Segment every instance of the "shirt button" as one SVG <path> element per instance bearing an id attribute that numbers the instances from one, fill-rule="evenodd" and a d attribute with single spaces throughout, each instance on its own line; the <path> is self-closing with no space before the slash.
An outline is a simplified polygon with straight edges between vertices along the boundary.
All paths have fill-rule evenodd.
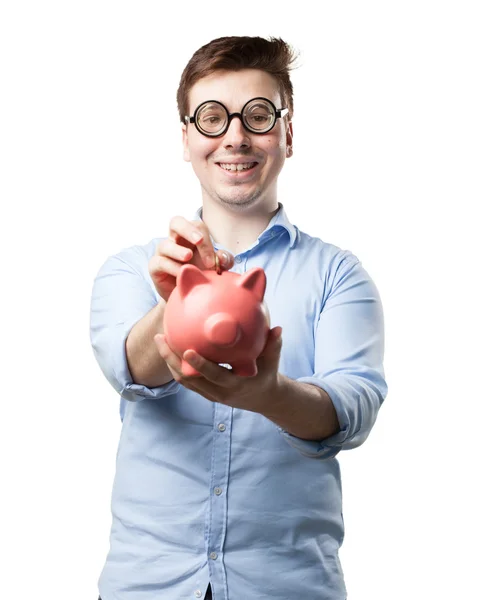
<path id="1" fill-rule="evenodd" d="M 216 560 L 217 558 L 217 554 L 216 552 L 212 552 L 210 553 L 210 557 L 212 560 Z"/>
<path id="2" fill-rule="evenodd" d="M 223 432 L 227 429 L 226 428 L 225 424 L 221 423 L 218 426 L 218 430 L 222 432 Z"/>
<path id="3" fill-rule="evenodd" d="M 241 263 L 242 261 L 242 257 L 238 255 L 238 256 L 235 257 L 235 263 Z"/>
<path id="4" fill-rule="evenodd" d="M 196 590 L 194 593 L 196 598 L 201 598 L 202 594 L 203 593 L 199 590 Z"/>
<path id="5" fill-rule="evenodd" d="M 222 494 L 222 489 L 220 487 L 216 487 L 215 489 L 214 487 L 214 494 L 218 496 Z"/>

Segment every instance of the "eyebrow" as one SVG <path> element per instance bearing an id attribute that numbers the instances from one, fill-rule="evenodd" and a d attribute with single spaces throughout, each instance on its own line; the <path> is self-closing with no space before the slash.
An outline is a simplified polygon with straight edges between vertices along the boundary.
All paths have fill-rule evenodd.
<path id="1" fill-rule="evenodd" d="M 265 99 L 266 99 L 274 105 L 272 106 L 276 106 L 275 102 L 266 96 L 255 96 L 247 100 L 243 103 L 238 111 L 241 111 L 244 106 L 253 100 L 260 102 Z M 217 102 L 223 105 L 230 111 L 230 109 L 224 100 L 211 99 L 199 101 L 195 106 L 195 110 L 201 105 L 206 103 L 213 102 Z M 281 103 L 281 100 L 278 101 Z"/>

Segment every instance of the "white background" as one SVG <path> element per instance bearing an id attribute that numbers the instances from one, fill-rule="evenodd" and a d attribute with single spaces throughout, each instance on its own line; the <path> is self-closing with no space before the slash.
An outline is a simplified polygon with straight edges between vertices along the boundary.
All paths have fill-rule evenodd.
<path id="1" fill-rule="evenodd" d="M 339 454 L 343 476 L 346 535 L 341 554 L 350 600 L 456 599 L 477 597 L 477 402 L 477 217 L 472 216 L 478 202 L 478 20 L 471 2 L 422 1 L 189 3 L 177 2 L 167 8 L 153 1 L 3 2 L 0 11 L 0 144 L 2 304 L 1 519 L 0 599 L 96 600 L 97 582 L 108 548 L 111 490 L 120 424 L 117 397 L 95 362 L 89 340 L 89 304 L 93 278 L 108 255 L 167 233 L 168 220 L 177 213 L 189 217 L 201 203 L 200 188 L 189 163 L 183 162 L 176 93 L 182 70 L 195 50 L 215 38 L 227 35 L 279 36 L 300 51 L 299 68 L 291 73 L 295 91 L 294 156 L 287 161 L 279 181 L 279 196 L 291 221 L 304 231 L 356 253 L 380 290 L 386 318 L 386 373 L 390 391 L 372 434 L 362 448 Z"/>

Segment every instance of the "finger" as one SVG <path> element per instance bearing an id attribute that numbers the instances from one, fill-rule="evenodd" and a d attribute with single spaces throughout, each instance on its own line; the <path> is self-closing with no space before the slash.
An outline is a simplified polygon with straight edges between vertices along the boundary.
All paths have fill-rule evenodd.
<path id="1" fill-rule="evenodd" d="M 171 259 L 182 262 L 186 262 L 190 260 L 193 255 L 193 251 L 191 248 L 187 248 L 175 242 L 170 238 L 166 238 L 159 243 L 156 250 L 156 256 L 164 256 Z"/>
<path id="2" fill-rule="evenodd" d="M 194 245 L 197 249 L 204 266 L 208 269 L 215 267 L 214 249 L 210 237 L 209 232 L 203 221 L 188 221 L 182 217 L 174 217 L 170 222 L 170 236 L 175 242 L 179 242 L 181 238 Z"/>
<path id="3" fill-rule="evenodd" d="M 276 326 L 272 331 L 272 336 L 274 337 L 274 341 L 277 342 L 282 342 L 282 334 L 283 328 L 280 326 Z"/>
<path id="4" fill-rule="evenodd" d="M 169 237 L 176 242 L 179 237 L 183 238 L 194 246 L 204 237 L 204 231 L 201 230 L 202 221 L 196 221 L 192 222 L 187 220 L 181 216 L 176 216 L 171 219 L 169 226 Z"/>
<path id="5" fill-rule="evenodd" d="M 271 358 L 277 358 L 281 350 L 282 344 L 282 327 L 278 326 L 270 330 L 265 346 L 263 350 L 258 358 L 266 359 L 267 360 Z"/>
<path id="6" fill-rule="evenodd" d="M 202 236 L 201 240 L 196 242 L 196 246 L 202 262 L 206 269 L 214 268 L 216 263 L 215 258 L 215 253 L 213 245 L 210 236 L 209 231 L 203 221 L 194 221 L 193 223 Z"/>
<path id="7" fill-rule="evenodd" d="M 220 264 L 222 269 L 225 270 L 230 270 L 234 265 L 234 256 L 229 252 L 225 250 L 221 250 L 217 252 L 216 253 L 220 260 Z"/>
<path id="8" fill-rule="evenodd" d="M 154 339 L 155 343 L 161 356 L 165 361 L 171 369 L 181 374 L 181 358 L 172 351 L 166 340 L 166 336 L 163 334 L 155 334 Z"/>
<path id="9" fill-rule="evenodd" d="M 165 256 L 154 256 L 149 260 L 148 267 L 150 276 L 155 283 L 159 284 L 171 277 L 177 277 L 182 266 L 182 264 Z"/>
<path id="10" fill-rule="evenodd" d="M 182 358 L 172 351 L 166 340 L 166 336 L 163 334 L 158 334 L 153 337 L 160 354 L 165 361 L 175 380 L 184 386 L 190 389 L 197 389 L 192 387 L 195 381 L 197 381 L 204 378 L 201 373 L 193 375 L 186 375 L 183 371 Z"/>
<path id="11" fill-rule="evenodd" d="M 214 384 L 221 387 L 231 387 L 236 379 L 236 376 L 229 370 L 213 362 L 208 360 L 197 353 L 193 350 L 189 349 L 183 353 L 183 358 L 199 372 L 205 379 Z"/>

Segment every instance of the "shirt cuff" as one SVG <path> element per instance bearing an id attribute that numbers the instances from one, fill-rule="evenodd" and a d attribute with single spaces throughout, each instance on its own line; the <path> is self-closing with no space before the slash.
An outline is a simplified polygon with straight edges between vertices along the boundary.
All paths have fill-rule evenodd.
<path id="1" fill-rule="evenodd" d="M 110 382 L 123 399 L 128 401 L 135 402 L 147 399 L 159 399 L 177 393 L 181 385 L 174 379 L 160 386 L 154 388 L 150 388 L 144 385 L 135 383 L 129 370 L 126 354 L 126 341 L 130 331 L 134 324 L 119 324 L 115 329 L 111 342 L 112 369 L 114 374 L 114 379 Z"/>
<path id="2" fill-rule="evenodd" d="M 143 385 L 132 383 L 127 385 L 122 389 L 120 394 L 122 398 L 128 401 L 135 402 L 147 399 L 158 399 L 177 393 L 180 384 L 174 379 L 173 380 L 155 388 L 149 388 Z"/>
<path id="3" fill-rule="evenodd" d="M 361 403 L 357 393 L 351 393 L 353 386 L 345 388 L 339 385 L 333 385 L 316 377 L 302 377 L 296 381 L 314 385 L 326 391 L 330 397 L 337 414 L 339 425 L 339 431 L 331 436 L 319 441 L 299 438 L 289 433 L 282 428 L 278 428 L 289 445 L 295 448 L 302 454 L 311 458 L 324 459 L 334 458 L 341 450 L 355 447 L 361 444 L 368 435 L 376 416 L 373 417 L 367 431 L 360 431 L 363 424 Z"/>

